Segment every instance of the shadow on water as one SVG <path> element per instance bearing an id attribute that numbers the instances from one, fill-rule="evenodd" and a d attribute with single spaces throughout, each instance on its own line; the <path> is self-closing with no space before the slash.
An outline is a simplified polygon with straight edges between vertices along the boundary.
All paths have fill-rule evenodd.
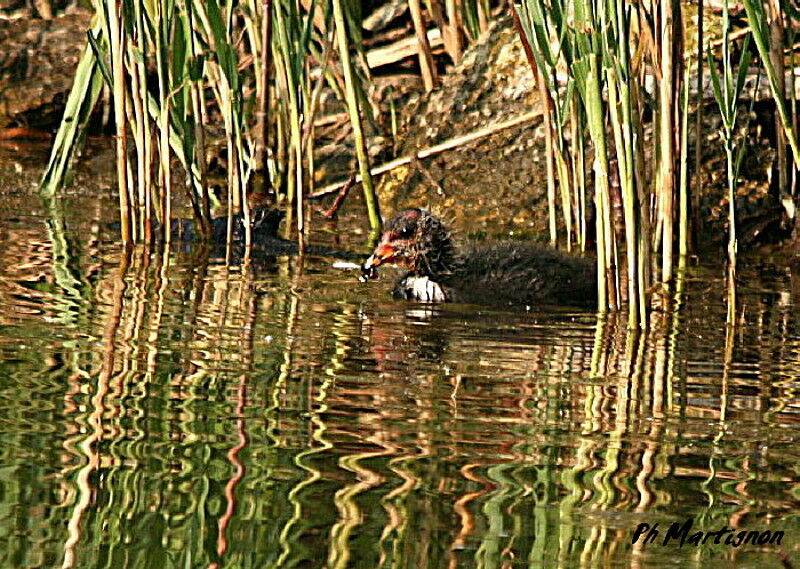
<path id="1" fill-rule="evenodd" d="M 30 207 L 31 194 L 20 191 L 0 205 L 0 304 L 0 392 L 0 567 L 259 567 L 501 568 L 520 567 L 798 567 L 800 540 L 798 465 L 800 343 L 799 274 L 764 261 L 742 268 L 738 325 L 726 331 L 722 270 L 706 267 L 690 269 L 674 311 L 653 313 L 647 331 L 627 330 L 624 316 L 566 312 L 514 313 L 458 305 L 432 306 L 390 301 L 386 278 L 363 285 L 322 258 L 277 257 L 264 266 L 226 268 L 185 250 L 138 250 L 123 256 L 105 231 L 108 207 L 81 208 L 79 198 L 65 197 L 57 227 L 46 208 Z M 693 518 L 693 532 L 723 529 L 785 532 L 780 544 L 661 544 L 670 524 Z M 659 523 L 656 543 L 630 542 L 635 527 Z M 344 219 L 345 246 L 359 248 L 361 235 Z"/>

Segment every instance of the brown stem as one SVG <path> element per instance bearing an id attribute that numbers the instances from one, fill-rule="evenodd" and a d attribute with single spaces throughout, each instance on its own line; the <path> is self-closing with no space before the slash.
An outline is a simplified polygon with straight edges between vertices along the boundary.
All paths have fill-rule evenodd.
<path id="1" fill-rule="evenodd" d="M 449 36 L 445 41 L 451 45 L 451 56 L 455 64 L 460 63 L 463 49 L 462 37 L 461 37 L 463 25 L 461 16 L 462 10 L 462 4 L 461 0 L 445 0 L 445 8 L 448 20 L 447 30 L 443 30 L 444 35 Z"/>
<path id="2" fill-rule="evenodd" d="M 778 95 L 785 101 L 786 97 L 784 54 L 784 41 L 783 20 L 779 0 L 771 0 L 766 3 L 770 29 L 770 52 L 769 57 L 775 72 L 777 80 Z M 778 178 L 779 193 L 783 193 L 788 189 L 787 143 L 786 136 L 778 112 L 774 118 L 775 122 Z"/>
<path id="3" fill-rule="evenodd" d="M 411 14 L 418 45 L 418 54 L 420 66 L 424 84 L 426 91 L 432 91 L 436 86 L 438 82 L 437 74 L 429 41 L 427 37 L 426 22 L 421 10 L 420 0 L 409 0 L 409 7 Z"/>
<path id="4" fill-rule="evenodd" d="M 529 64 L 536 79 L 542 107 L 547 110 L 543 114 L 545 134 L 547 181 L 547 188 L 549 219 L 550 243 L 555 247 L 557 240 L 557 227 L 555 205 L 556 190 L 555 185 L 555 170 L 554 157 L 555 137 L 551 117 L 555 107 L 551 96 L 546 84 L 544 76 L 535 59 L 534 53 L 522 26 L 517 10 L 512 4 L 511 11 L 515 27 L 525 52 Z"/>
<path id="5" fill-rule="evenodd" d="M 337 215 L 338 211 L 352 188 L 356 183 L 356 176 L 352 175 L 345 185 L 340 190 L 332 204 L 328 209 L 321 212 L 323 216 L 328 219 L 332 219 Z"/>
<path id="6" fill-rule="evenodd" d="M 121 2 L 109 0 L 107 4 L 112 53 L 111 58 L 113 82 L 115 121 L 116 125 L 116 158 L 121 228 L 121 235 L 123 243 L 128 244 L 133 240 L 132 213 L 130 192 L 127 181 L 127 136 L 126 113 L 126 88 L 124 66 L 124 48 L 126 40 L 125 31 L 120 21 L 119 12 L 122 8 Z"/>
<path id="7" fill-rule="evenodd" d="M 259 113 L 261 136 L 261 162 L 263 170 L 263 192 L 266 196 L 272 188 L 269 175 L 268 162 L 269 118 L 269 110 L 270 96 L 269 79 L 271 74 L 272 52 L 271 46 L 272 42 L 272 0 L 262 0 L 262 93 Z"/>
<path id="8" fill-rule="evenodd" d="M 376 176 L 408 164 L 415 160 L 420 160 L 452 149 L 457 148 L 494 134 L 503 130 L 534 121 L 542 117 L 542 111 L 538 109 L 514 118 L 470 133 L 452 138 L 433 146 L 419 151 L 414 154 L 401 157 L 371 169 L 371 175 Z M 314 193 L 305 197 L 309 199 L 316 199 L 338 191 L 349 182 L 346 180 L 329 185 Z M 360 176 L 356 176 L 356 183 L 360 182 Z"/>
<path id="9" fill-rule="evenodd" d="M 704 10 L 704 0 L 698 0 L 697 45 L 697 61 L 698 65 L 697 74 L 695 132 L 695 183 L 691 195 L 691 211 L 692 227 L 690 232 L 691 240 L 690 251 L 698 241 L 700 226 L 700 195 L 702 191 L 702 133 L 703 105 L 704 45 L 704 24 L 703 20 Z"/>

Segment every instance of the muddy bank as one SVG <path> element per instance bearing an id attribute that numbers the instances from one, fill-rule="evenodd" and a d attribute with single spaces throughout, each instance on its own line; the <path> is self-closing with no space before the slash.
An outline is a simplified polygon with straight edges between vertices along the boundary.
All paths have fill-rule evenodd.
<path id="1" fill-rule="evenodd" d="M 455 227 L 472 234 L 525 234 L 544 239 L 547 233 L 547 203 L 543 129 L 540 119 L 534 119 L 518 126 L 501 130 L 488 136 L 394 171 L 380 180 L 379 189 L 383 202 L 400 206 L 417 205 L 435 210 L 454 220 Z M 441 87 L 411 106 L 405 113 L 406 120 L 398 155 L 407 155 L 466 134 L 491 128 L 537 109 L 535 82 L 510 18 L 502 18 L 474 45 L 467 51 L 461 64 L 444 75 Z"/>
<path id="2" fill-rule="evenodd" d="M 7 128 L 16 126 L 47 130 L 54 130 L 61 119 L 65 101 L 72 84 L 74 71 L 86 42 L 86 34 L 92 14 L 83 8 L 74 8 L 51 19 L 37 19 L 25 17 L 9 17 L 7 12 L 0 20 L 0 128 Z"/>

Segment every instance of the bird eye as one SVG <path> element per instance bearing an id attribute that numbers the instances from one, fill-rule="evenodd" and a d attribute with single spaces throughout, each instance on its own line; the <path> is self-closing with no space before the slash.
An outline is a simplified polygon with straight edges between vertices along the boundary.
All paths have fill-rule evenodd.
<path id="1" fill-rule="evenodd" d="M 413 233 L 412 232 L 411 228 L 407 227 L 404 227 L 399 233 L 399 237 L 403 238 L 407 238 L 411 237 Z"/>

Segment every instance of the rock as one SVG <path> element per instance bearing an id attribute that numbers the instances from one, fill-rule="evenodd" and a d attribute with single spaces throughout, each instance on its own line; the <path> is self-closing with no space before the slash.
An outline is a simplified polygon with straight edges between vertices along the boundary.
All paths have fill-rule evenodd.
<path id="1" fill-rule="evenodd" d="M 466 232 L 508 235 L 510 231 L 528 233 L 528 237 L 548 239 L 545 160 L 536 159 L 544 154 L 544 140 L 538 120 L 492 134 L 492 135 L 412 164 L 409 168 L 385 176 L 379 188 L 383 202 L 391 205 L 386 210 L 400 209 L 410 204 L 431 208 L 454 220 L 456 228 Z M 451 139 L 504 122 L 534 110 L 538 104 L 535 81 L 510 18 L 501 18 L 493 24 L 489 31 L 466 51 L 461 63 L 447 72 L 440 88 L 423 98 L 412 108 L 403 113 L 407 119 L 398 155 L 408 155 Z"/>
<path id="2" fill-rule="evenodd" d="M 0 129 L 12 126 L 28 126 L 47 130 L 56 128 L 63 113 L 64 103 L 72 85 L 74 72 L 85 45 L 91 13 L 82 9 L 60 15 L 50 20 L 21 18 L 13 19 L 0 19 Z"/>

